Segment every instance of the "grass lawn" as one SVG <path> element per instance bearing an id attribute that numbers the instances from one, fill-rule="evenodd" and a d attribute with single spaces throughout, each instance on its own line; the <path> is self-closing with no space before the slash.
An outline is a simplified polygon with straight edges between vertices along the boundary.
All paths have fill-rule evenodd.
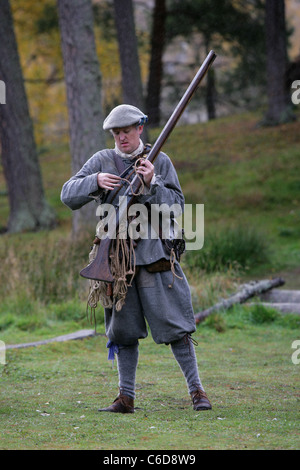
<path id="1" fill-rule="evenodd" d="M 150 337 L 141 341 L 137 383 L 136 413 L 129 415 L 117 415 L 97 412 L 98 408 L 111 404 L 118 392 L 117 368 L 108 361 L 101 308 L 98 314 L 98 336 L 88 339 L 6 351 L 6 365 L 0 364 L 0 449 L 187 450 L 220 449 L 299 449 L 299 390 L 300 364 L 292 363 L 293 341 L 300 340 L 299 317 L 277 315 L 265 323 L 258 323 L 249 309 L 240 307 L 224 314 L 210 317 L 198 327 L 194 337 L 199 344 L 196 348 L 201 379 L 213 406 L 213 411 L 193 412 L 183 377 L 169 347 L 156 345 Z M 271 254 L 263 262 L 258 255 L 254 264 L 236 271 L 234 265 L 210 273 L 198 264 L 198 253 L 191 257 L 192 263 L 184 254 L 182 262 L 191 286 L 196 311 L 211 306 L 220 298 L 232 294 L 244 280 L 268 278 L 282 274 L 286 282 L 285 288 L 300 289 L 300 142 L 299 121 L 273 128 L 258 128 L 259 113 L 248 113 L 194 126 L 178 126 L 164 148 L 171 158 L 177 170 L 187 203 L 200 203 L 205 205 L 205 239 L 203 251 L 212 262 L 211 249 L 219 247 L 210 243 L 209 236 L 216 232 L 228 253 L 232 251 L 226 239 L 229 226 L 238 234 L 237 228 L 254 229 L 257 241 L 264 242 Z M 87 285 L 78 272 L 87 263 L 89 247 L 94 234 L 87 240 L 73 242 L 70 237 L 71 213 L 59 200 L 61 186 L 70 177 L 70 160 L 67 145 L 44 146 L 40 159 L 46 196 L 58 217 L 57 229 L 45 233 L 3 234 L 0 238 L 0 340 L 8 344 L 41 340 L 91 327 L 85 317 Z M 4 177 L 0 173 L 0 231 L 4 231 L 9 209 Z M 246 237 L 243 243 L 234 241 L 240 251 L 247 247 Z M 154 130 L 152 136 L 153 143 L 159 130 Z M 219 262 L 218 252 L 214 261 Z"/>
<path id="2" fill-rule="evenodd" d="M 118 393 L 117 370 L 107 360 L 106 338 L 100 335 L 89 339 L 50 344 L 26 349 L 6 350 L 7 365 L 1 367 L 1 398 L 0 423 L 1 449 L 179 450 L 222 449 L 300 449 L 299 422 L 299 364 L 292 364 L 292 342 L 299 337 L 298 330 L 280 324 L 256 325 L 245 321 L 239 322 L 236 312 L 225 316 L 227 326 L 221 334 L 204 323 L 199 325 L 194 337 L 198 342 L 196 349 L 201 379 L 213 406 L 213 411 L 195 412 L 192 408 L 183 377 L 169 347 L 155 344 L 150 336 L 140 343 L 140 355 L 137 378 L 136 412 L 132 415 L 122 415 L 110 413 L 100 413 L 96 410 L 111 403 Z"/>

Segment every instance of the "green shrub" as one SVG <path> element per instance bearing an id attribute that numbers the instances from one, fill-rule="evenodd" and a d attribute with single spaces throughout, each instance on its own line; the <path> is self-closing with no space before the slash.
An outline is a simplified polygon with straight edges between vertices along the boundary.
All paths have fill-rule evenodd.
<path id="1" fill-rule="evenodd" d="M 197 268 L 209 272 L 222 271 L 232 269 L 236 270 L 245 269 L 269 261 L 270 254 L 268 241 L 265 236 L 254 229 L 242 226 L 223 228 L 217 232 L 213 233 L 209 233 L 205 236 L 204 247 L 198 251 L 186 251 L 185 258 L 187 265 L 191 268 Z"/>
<path id="2" fill-rule="evenodd" d="M 300 327 L 300 316 L 296 314 L 285 314 L 283 315 L 279 315 L 279 316 L 276 321 L 276 323 L 280 326 L 287 328 L 294 329 L 299 329 Z"/>
<path id="3" fill-rule="evenodd" d="M 226 325 L 226 320 L 222 314 L 220 313 L 210 314 L 204 321 L 204 326 L 207 326 L 221 333 L 221 332 L 225 332 L 227 328 Z"/>
<path id="4" fill-rule="evenodd" d="M 1 314 L 0 317 L 0 331 L 2 331 L 12 326 L 15 322 L 15 318 L 17 318 L 11 313 L 7 313 L 9 314 Z"/>
<path id="5" fill-rule="evenodd" d="M 15 325 L 19 330 L 24 331 L 33 331 L 42 327 L 46 325 L 46 320 L 37 314 L 32 314 L 34 315 L 23 317 L 25 316 L 20 316 L 16 318 Z"/>
<path id="6" fill-rule="evenodd" d="M 74 299 L 72 300 L 68 300 L 65 302 L 49 304 L 47 307 L 48 313 L 50 315 L 54 318 L 61 321 L 68 321 L 72 320 L 77 321 L 85 320 L 87 318 L 86 313 L 86 305 L 82 302 L 77 301 L 79 300 Z M 99 312 L 101 308 L 99 304 Z M 100 313 L 99 316 L 100 318 Z"/>
<path id="7" fill-rule="evenodd" d="M 252 322 L 253 323 L 257 324 L 270 323 L 274 322 L 278 318 L 280 314 L 274 309 L 260 304 L 256 304 L 258 305 L 253 306 L 250 311 L 250 318 Z"/>

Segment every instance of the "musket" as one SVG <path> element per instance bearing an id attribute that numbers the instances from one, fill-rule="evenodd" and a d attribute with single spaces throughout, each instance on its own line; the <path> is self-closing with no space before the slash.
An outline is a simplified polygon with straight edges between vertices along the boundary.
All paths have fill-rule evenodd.
<path id="1" fill-rule="evenodd" d="M 199 85 L 203 79 L 216 57 L 215 53 L 212 49 L 209 53 L 195 76 L 178 104 L 172 114 L 147 156 L 146 159 L 153 163 L 178 121 Z M 109 256 L 112 239 L 108 237 L 102 239 L 95 258 L 90 264 L 80 271 L 80 275 L 85 278 L 113 283 L 114 279 L 110 269 L 110 260 Z M 132 205 L 135 200 L 142 183 L 140 175 L 135 175 L 130 185 L 126 190 L 123 196 L 127 197 L 127 206 L 122 208 L 116 207 L 116 229 L 119 225 L 119 221 L 127 214 L 127 209 Z"/>

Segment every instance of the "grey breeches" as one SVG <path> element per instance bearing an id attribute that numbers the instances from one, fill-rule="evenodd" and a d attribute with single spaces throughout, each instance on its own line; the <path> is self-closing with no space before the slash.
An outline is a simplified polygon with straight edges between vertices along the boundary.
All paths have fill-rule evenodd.
<path id="1" fill-rule="evenodd" d="M 183 337 L 186 333 L 192 334 L 196 328 L 189 286 L 180 265 L 176 262 L 176 274 L 184 279 L 174 279 L 171 271 L 150 273 L 141 265 L 133 281 L 132 286 L 128 288 L 125 304 L 122 309 L 118 312 L 114 308 L 110 309 L 105 309 L 105 320 L 106 334 L 109 340 L 117 344 L 128 345 L 134 344 L 139 339 L 147 337 L 148 333 L 147 324 L 148 324 L 154 341 L 158 344 L 166 343 L 167 344 L 178 340 Z M 168 287 L 172 284 L 172 288 Z"/>

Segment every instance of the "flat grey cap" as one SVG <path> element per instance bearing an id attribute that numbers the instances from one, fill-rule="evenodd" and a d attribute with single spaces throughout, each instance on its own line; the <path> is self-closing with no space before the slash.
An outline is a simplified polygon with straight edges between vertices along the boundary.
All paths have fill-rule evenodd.
<path id="1" fill-rule="evenodd" d="M 143 126 L 145 122 L 147 122 L 148 118 L 142 111 L 135 107 L 131 105 L 124 104 L 116 107 L 109 114 L 104 121 L 103 126 L 103 130 L 108 130 L 116 128 L 120 128 L 130 126 L 134 124 L 138 123 Z"/>

